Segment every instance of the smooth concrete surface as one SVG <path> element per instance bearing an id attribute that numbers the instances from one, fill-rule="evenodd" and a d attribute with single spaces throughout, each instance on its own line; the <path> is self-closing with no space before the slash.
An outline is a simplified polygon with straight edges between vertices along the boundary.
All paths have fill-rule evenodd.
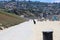
<path id="1" fill-rule="evenodd" d="M 46 32 L 53 31 L 53 40 L 60 40 L 60 21 L 37 21 L 36 19 L 36 24 L 33 23 L 33 20 L 29 20 L 29 21 L 23 23 L 12 27 L 4 30 L 2 31 L 0 31 L 0 40 L 43 40 L 43 31 L 48 31 Z"/>

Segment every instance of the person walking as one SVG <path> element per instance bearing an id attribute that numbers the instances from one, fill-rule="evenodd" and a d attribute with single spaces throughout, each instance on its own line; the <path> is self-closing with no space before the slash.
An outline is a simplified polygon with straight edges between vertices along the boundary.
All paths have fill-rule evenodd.
<path id="1" fill-rule="evenodd" d="M 36 24 L 36 22 L 33 18 L 33 23 Z"/>

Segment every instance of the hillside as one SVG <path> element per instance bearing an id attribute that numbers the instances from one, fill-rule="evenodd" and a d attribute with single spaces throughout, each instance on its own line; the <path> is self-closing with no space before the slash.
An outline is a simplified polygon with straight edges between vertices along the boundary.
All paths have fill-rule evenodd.
<path id="1" fill-rule="evenodd" d="M 2 4 L 0 3 L 2 7 L 1 8 L 3 7 L 3 8 L 5 8 L 5 11 L 11 13 L 11 12 L 17 15 L 24 15 L 26 17 L 30 18 L 31 16 L 40 17 L 41 16 L 41 14 L 45 14 L 45 13 L 49 15 L 60 15 L 60 3 L 44 3 L 44 2 L 33 2 L 33 1 L 31 1 L 29 2 L 29 1 L 19 1 L 20 2 L 16 1 L 16 2 L 11 1 L 11 2 L 6 2 L 4 3 L 5 4 L 4 7 L 2 6 Z M 30 15 L 33 14 L 33 15 Z M 10 7 L 10 6 L 12 6 Z M 16 2 L 17 2 L 17 3 Z M 27 16 L 28 15 L 28 16 Z"/>
<path id="2" fill-rule="evenodd" d="M 7 28 L 18 24 L 24 22 L 24 21 L 25 20 L 20 17 L 14 14 L 12 16 L 12 14 L 1 11 L 0 12 L 0 28 L 2 31 L 2 28 Z"/>

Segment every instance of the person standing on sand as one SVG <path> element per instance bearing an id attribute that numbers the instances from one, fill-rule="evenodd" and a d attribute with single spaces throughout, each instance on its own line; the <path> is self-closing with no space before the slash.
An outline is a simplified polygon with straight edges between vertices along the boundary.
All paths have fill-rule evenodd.
<path id="1" fill-rule="evenodd" d="M 33 23 L 36 24 L 36 22 L 33 18 Z"/>

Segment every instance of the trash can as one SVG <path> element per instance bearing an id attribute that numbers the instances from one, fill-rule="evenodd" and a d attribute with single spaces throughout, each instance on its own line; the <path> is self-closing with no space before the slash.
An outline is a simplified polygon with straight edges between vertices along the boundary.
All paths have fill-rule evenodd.
<path id="1" fill-rule="evenodd" d="M 43 40 L 53 40 L 53 31 L 43 31 Z"/>

